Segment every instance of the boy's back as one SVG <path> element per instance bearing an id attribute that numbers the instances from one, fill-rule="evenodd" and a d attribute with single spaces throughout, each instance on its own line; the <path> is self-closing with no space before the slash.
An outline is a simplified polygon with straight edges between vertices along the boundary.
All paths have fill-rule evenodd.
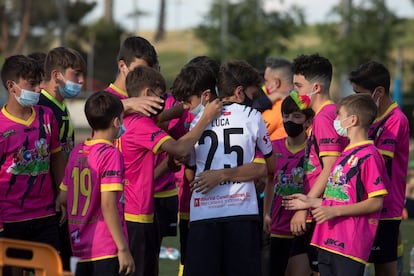
<path id="1" fill-rule="evenodd" d="M 73 253 L 83 260 L 90 260 L 116 257 L 118 250 L 104 219 L 101 207 L 101 192 L 118 191 L 117 209 L 122 223 L 122 229 L 125 237 L 127 237 L 125 222 L 123 218 L 123 199 L 121 198 L 123 189 L 124 166 L 121 153 L 113 146 L 111 142 L 102 139 L 100 140 L 87 140 L 78 144 L 71 153 L 66 170 L 65 177 L 61 186 L 61 190 L 66 190 L 68 195 L 68 210 L 69 230 L 71 237 Z"/>

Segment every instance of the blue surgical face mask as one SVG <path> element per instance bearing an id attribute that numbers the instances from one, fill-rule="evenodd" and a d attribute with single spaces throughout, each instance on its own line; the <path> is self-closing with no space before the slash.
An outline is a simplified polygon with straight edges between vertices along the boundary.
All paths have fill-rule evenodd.
<path id="1" fill-rule="evenodd" d="M 336 119 L 335 119 L 333 123 L 335 130 L 339 136 L 347 137 L 347 129 L 350 127 L 344 127 L 340 124 L 344 121 L 351 117 L 352 115 L 342 120 Z"/>
<path id="2" fill-rule="evenodd" d="M 31 107 L 37 104 L 39 100 L 40 95 L 41 94 L 36 92 L 24 89 L 21 89 L 16 83 L 16 86 L 20 88 L 21 91 L 20 96 L 15 95 L 15 97 L 17 101 L 21 106 L 26 107 Z"/>
<path id="3" fill-rule="evenodd" d="M 82 84 L 76 83 L 69 80 L 65 80 L 65 85 L 64 87 L 60 87 L 59 85 L 59 91 L 64 98 L 73 98 L 77 96 L 80 92 L 82 88 Z"/>
<path id="4" fill-rule="evenodd" d="M 120 138 L 124 133 L 125 133 L 126 129 L 123 123 L 122 123 L 116 136 L 116 139 Z"/>
<path id="5" fill-rule="evenodd" d="M 190 112 L 195 116 L 196 116 L 201 112 L 203 111 L 205 107 L 204 106 L 202 102 L 203 100 L 203 95 L 201 95 L 200 99 L 200 103 L 193 109 Z"/>

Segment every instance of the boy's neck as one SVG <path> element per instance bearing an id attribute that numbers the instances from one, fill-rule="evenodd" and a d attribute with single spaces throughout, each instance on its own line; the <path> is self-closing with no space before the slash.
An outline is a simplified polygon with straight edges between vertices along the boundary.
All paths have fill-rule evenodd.
<path id="1" fill-rule="evenodd" d="M 331 100 L 329 94 L 329 92 L 325 93 L 321 93 L 316 95 L 315 94 L 313 99 L 311 99 L 312 103 L 312 107 L 311 107 L 314 112 L 320 111 L 319 110 L 320 108 L 326 101 Z"/>
<path id="2" fill-rule="evenodd" d="M 32 107 L 24 107 L 17 103 L 18 102 L 13 102 L 9 101 L 9 102 L 5 104 L 5 108 L 7 112 L 13 116 L 22 120 L 28 120 L 32 114 Z"/>
<path id="3" fill-rule="evenodd" d="M 288 144 L 291 148 L 297 148 L 303 145 L 307 138 L 307 136 L 306 132 L 304 132 L 302 133 L 296 137 L 292 137 L 288 136 L 287 138 Z"/>
<path id="4" fill-rule="evenodd" d="M 60 103 L 62 103 L 64 100 L 64 98 L 59 91 L 59 87 L 58 84 L 52 81 L 48 81 L 43 89 L 48 93 Z"/>
<path id="5" fill-rule="evenodd" d="M 394 102 L 391 98 L 392 97 L 388 96 L 383 100 L 383 103 L 381 104 L 379 109 L 378 110 L 378 117 L 382 116 L 387 110 Z"/>
<path id="6" fill-rule="evenodd" d="M 94 130 L 94 134 L 92 138 L 92 140 L 106 140 L 111 142 L 115 139 L 114 135 L 111 130 L 107 129 L 108 130 L 97 130 L 99 131 Z"/>
<path id="7" fill-rule="evenodd" d="M 367 132 L 366 130 L 359 127 L 357 128 L 354 127 L 353 131 L 351 132 L 348 131 L 349 145 L 351 145 L 359 143 L 367 140 L 368 139 Z"/>
<path id="8" fill-rule="evenodd" d="M 123 91 L 126 91 L 126 83 L 125 85 L 126 80 L 124 76 L 121 74 L 123 73 L 119 73 L 118 77 L 116 79 L 113 83 L 115 86 Z"/>

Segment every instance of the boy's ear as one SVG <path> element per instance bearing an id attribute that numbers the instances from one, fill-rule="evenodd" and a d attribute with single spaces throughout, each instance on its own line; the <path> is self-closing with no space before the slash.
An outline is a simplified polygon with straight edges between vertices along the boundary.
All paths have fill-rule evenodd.
<path id="1" fill-rule="evenodd" d="M 236 99 L 236 100 L 241 102 L 243 101 L 245 96 L 246 96 L 243 92 L 243 86 L 239 85 L 241 86 L 237 86 L 234 91 L 234 95 Z"/>
<path id="2" fill-rule="evenodd" d="M 10 80 L 7 80 L 6 83 L 7 90 L 11 90 L 12 89 L 14 85 L 14 81 Z"/>
<path id="3" fill-rule="evenodd" d="M 138 94 L 141 96 L 151 96 L 151 89 L 148 87 L 145 88 L 145 89 L 141 91 L 142 92 Z"/>
<path id="4" fill-rule="evenodd" d="M 115 127 L 119 127 L 121 125 L 119 117 L 114 117 L 116 118 L 113 118 L 112 122 L 112 126 Z"/>

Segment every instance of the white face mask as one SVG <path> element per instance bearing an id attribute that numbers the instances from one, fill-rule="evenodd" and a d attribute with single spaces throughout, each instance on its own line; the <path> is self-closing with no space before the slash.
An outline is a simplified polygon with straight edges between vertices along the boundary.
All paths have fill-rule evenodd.
<path id="1" fill-rule="evenodd" d="M 17 84 L 16 85 L 21 91 L 20 96 L 15 95 L 16 100 L 21 106 L 26 107 L 30 107 L 35 105 L 38 103 L 40 95 L 40 93 L 20 88 Z"/>
<path id="2" fill-rule="evenodd" d="M 375 99 L 375 103 L 377 107 L 378 109 L 379 107 L 380 97 L 378 97 L 376 101 Z M 374 100 L 376 92 L 378 91 L 376 90 L 374 90 L 373 94 L 371 96 L 373 100 Z"/>
<path id="3" fill-rule="evenodd" d="M 196 116 L 201 112 L 204 110 L 204 106 L 202 102 L 203 102 L 203 95 L 201 95 L 200 99 L 200 103 L 193 109 L 190 111 L 194 116 Z"/>
<path id="4" fill-rule="evenodd" d="M 333 123 L 334 128 L 338 135 L 345 137 L 347 137 L 347 129 L 350 127 L 344 127 L 342 126 L 342 122 L 346 120 L 352 116 L 352 115 L 342 120 L 336 119 L 335 119 Z"/>

